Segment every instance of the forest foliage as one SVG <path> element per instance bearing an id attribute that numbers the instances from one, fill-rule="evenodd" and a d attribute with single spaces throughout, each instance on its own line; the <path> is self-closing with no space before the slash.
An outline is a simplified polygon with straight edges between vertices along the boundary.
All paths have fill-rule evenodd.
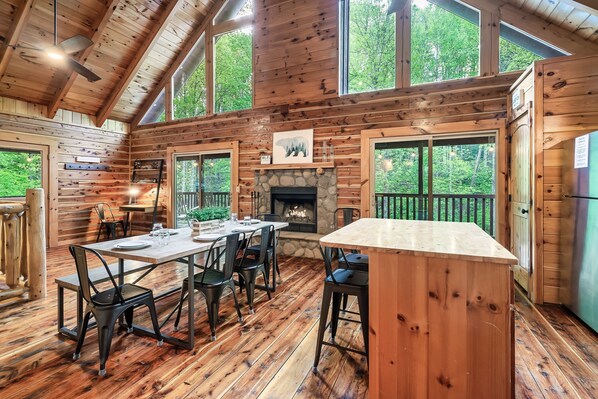
<path id="1" fill-rule="evenodd" d="M 41 187 L 41 157 L 40 153 L 21 152 L 0 150 L 0 198 L 13 197 L 24 197 L 27 188 L 37 188 Z"/>

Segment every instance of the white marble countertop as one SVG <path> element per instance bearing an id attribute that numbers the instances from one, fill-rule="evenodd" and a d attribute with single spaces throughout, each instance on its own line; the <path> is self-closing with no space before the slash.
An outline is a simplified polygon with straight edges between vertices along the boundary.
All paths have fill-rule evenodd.
<path id="1" fill-rule="evenodd" d="M 508 264 L 518 264 L 517 258 L 474 223 L 399 220 L 364 218 L 321 238 L 320 243 L 324 246 L 361 250 L 365 252 L 376 251 L 435 257 Z"/>

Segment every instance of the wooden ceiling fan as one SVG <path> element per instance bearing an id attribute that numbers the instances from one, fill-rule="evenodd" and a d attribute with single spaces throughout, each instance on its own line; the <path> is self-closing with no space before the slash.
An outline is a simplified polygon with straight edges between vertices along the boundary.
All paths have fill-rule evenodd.
<path id="1" fill-rule="evenodd" d="M 76 35 L 66 39 L 58 44 L 57 38 L 57 0 L 53 1 L 53 27 L 54 31 L 53 38 L 53 45 L 44 49 L 18 44 L 10 46 L 15 50 L 21 49 L 44 53 L 49 59 L 64 62 L 63 66 L 71 69 L 87 79 L 90 82 L 95 82 L 101 79 L 100 77 L 71 57 L 70 54 L 74 54 L 83 50 L 93 45 L 93 42 L 88 38 L 82 35 Z M 0 40 L 3 44 L 1 45 L 7 45 L 4 37 L 0 35 Z"/>

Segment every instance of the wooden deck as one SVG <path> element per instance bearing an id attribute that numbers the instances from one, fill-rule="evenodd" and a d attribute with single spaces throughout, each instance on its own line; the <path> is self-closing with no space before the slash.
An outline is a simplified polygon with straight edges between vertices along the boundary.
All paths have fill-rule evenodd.
<path id="1" fill-rule="evenodd" d="M 318 375 L 311 372 L 319 312 L 323 266 L 319 261 L 288 257 L 280 264 L 284 282 L 269 301 L 261 291 L 256 299 L 256 315 L 248 315 L 246 305 L 242 309 L 245 319 L 243 327 L 237 323 L 231 298 L 224 298 L 217 341 L 209 342 L 209 331 L 203 299 L 199 299 L 195 350 L 191 352 L 167 346 L 157 347 L 155 341 L 118 331 L 113 340 L 106 379 L 98 376 L 97 333 L 89 332 L 79 361 L 70 360 L 75 343 L 56 333 L 56 293 L 54 277 L 74 273 L 74 266 L 65 247 L 49 251 L 48 298 L 33 302 L 3 304 L 0 308 L 0 398 L 51 398 L 62 397 L 95 398 L 183 397 L 274 398 L 308 397 L 327 398 L 367 398 L 367 369 L 365 358 L 351 353 L 342 354 L 334 348 L 324 347 Z M 567 312 L 556 306 L 533 307 L 518 294 L 516 328 L 516 398 L 598 397 L 598 337 Z M 185 265 L 158 268 L 142 284 L 160 291 L 179 284 L 185 272 Z M 360 349 L 363 344 L 358 324 L 343 322 L 336 340 Z M 175 295 L 158 302 L 158 310 L 163 316 L 179 297 Z M 67 292 L 66 309 L 71 315 L 74 309 L 74 294 Z M 137 323 L 148 324 L 142 309 L 136 316 Z M 163 329 L 172 332 L 172 321 Z"/>

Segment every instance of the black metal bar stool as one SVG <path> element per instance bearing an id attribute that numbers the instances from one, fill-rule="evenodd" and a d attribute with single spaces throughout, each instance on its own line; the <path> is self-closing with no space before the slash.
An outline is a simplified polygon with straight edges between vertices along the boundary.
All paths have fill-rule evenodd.
<path id="1" fill-rule="evenodd" d="M 320 246 L 320 251 L 324 260 L 326 271 L 326 278 L 324 282 L 324 288 L 317 342 L 313 371 L 316 372 L 320 357 L 322 345 L 326 345 L 368 356 L 369 313 L 368 312 L 368 273 L 363 271 L 345 269 L 340 267 L 333 271 L 331 261 L 331 250 L 327 247 L 325 251 Z M 354 322 L 356 321 L 339 316 L 341 301 L 343 295 L 353 295 L 357 297 L 359 308 L 359 313 L 365 347 L 365 351 L 360 351 L 340 345 L 335 342 L 335 338 L 339 320 Z M 332 342 L 326 342 L 323 340 L 325 331 L 328 324 L 328 315 L 331 302 L 332 302 L 331 329 L 331 334 Z M 354 312 L 347 313 L 358 314 Z"/>

